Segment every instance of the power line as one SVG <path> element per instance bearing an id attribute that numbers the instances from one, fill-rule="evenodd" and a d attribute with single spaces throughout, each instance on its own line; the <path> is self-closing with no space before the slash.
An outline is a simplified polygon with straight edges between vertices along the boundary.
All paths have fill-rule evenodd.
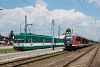
<path id="1" fill-rule="evenodd" d="M 89 13 L 86 5 L 84 0 L 83 0 L 84 2 L 85 8 L 86 6 L 87 11 L 87 12 L 86 12 L 84 7 L 80 1 L 81 0 L 78 0 L 79 3 L 87 16 L 89 15 L 86 13 L 88 12 Z M 91 22 L 90 18 L 88 17 L 89 21 Z"/>
<path id="2" fill-rule="evenodd" d="M 81 0 L 78 0 L 79 3 L 87 16 L 89 16 L 87 14 L 88 11 L 89 14 L 89 12 L 84 0 L 83 0 L 85 7 L 85 8 L 84 7 L 80 1 Z M 98 35 L 100 34 L 98 33 L 96 28 L 95 25 L 93 26 Z M 88 17 L 89 21 L 93 24 L 93 23 L 89 17 Z M 85 9 L 86 8 L 87 12 L 86 13 Z"/>
<path id="3" fill-rule="evenodd" d="M 22 0 L 23 2 L 29 5 L 33 5 L 34 7 L 33 3 L 29 2 L 31 1 L 26 0 Z"/>
<path id="4" fill-rule="evenodd" d="M 84 0 L 83 0 L 84 2 L 84 4 L 87 10 L 87 12 L 82 4 L 80 1 L 81 0 L 78 0 L 79 3 L 84 11 L 84 12 L 88 17 L 88 14 L 86 13 L 88 12 L 89 13 L 86 5 Z M 90 18 L 88 18 L 90 22 L 91 22 Z"/>
<path id="5" fill-rule="evenodd" d="M 81 0 L 78 0 L 79 3 L 84 11 L 85 14 L 87 15 L 87 14 L 83 6 L 80 1 Z"/>
<path id="6" fill-rule="evenodd" d="M 89 13 L 87 6 L 84 0 L 83 1 L 83 2 L 85 6 L 88 13 Z"/>

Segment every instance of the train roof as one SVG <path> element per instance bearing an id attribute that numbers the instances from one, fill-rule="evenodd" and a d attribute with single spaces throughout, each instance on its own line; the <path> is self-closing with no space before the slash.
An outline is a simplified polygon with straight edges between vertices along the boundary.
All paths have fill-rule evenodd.
<path id="1" fill-rule="evenodd" d="M 31 37 L 38 37 L 36 38 L 40 37 L 47 38 L 52 38 L 52 36 L 42 35 L 30 34 L 31 33 L 25 34 L 26 33 L 22 33 L 14 35 L 16 37 L 20 36 L 21 38 L 21 36 L 24 37 L 24 36 Z M 61 38 L 54 38 L 57 39 L 63 39 Z"/>
<path id="2" fill-rule="evenodd" d="M 77 34 L 68 34 L 64 36 L 76 36 L 83 37 Z"/>
<path id="3" fill-rule="evenodd" d="M 43 35 L 39 35 L 28 33 L 29 34 L 21 33 L 19 34 L 13 35 L 16 36 L 37 36 L 44 37 L 42 36 L 48 37 L 52 37 L 50 36 Z"/>
<path id="4" fill-rule="evenodd" d="M 64 36 L 77 36 L 91 41 L 94 41 L 90 39 L 83 36 L 81 36 L 75 33 L 76 34 L 68 34 Z"/>

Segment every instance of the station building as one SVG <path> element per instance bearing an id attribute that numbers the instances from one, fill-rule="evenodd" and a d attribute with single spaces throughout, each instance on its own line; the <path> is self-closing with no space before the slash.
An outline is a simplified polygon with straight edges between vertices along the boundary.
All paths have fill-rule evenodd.
<path id="1" fill-rule="evenodd" d="M 11 46 L 13 43 L 13 41 L 9 41 L 9 38 L 4 36 L 1 36 L 0 34 L 0 47 L 3 46 Z"/>
<path id="2" fill-rule="evenodd" d="M 58 35 L 54 37 L 57 38 L 62 38 L 62 39 L 66 36 L 64 35 Z"/>

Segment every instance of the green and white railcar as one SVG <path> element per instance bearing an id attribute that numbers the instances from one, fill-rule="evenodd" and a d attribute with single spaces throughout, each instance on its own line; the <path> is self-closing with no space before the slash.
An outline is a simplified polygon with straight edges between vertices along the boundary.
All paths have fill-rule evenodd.
<path id="1" fill-rule="evenodd" d="M 52 48 L 52 37 L 50 36 L 40 35 L 32 34 L 28 34 L 20 33 L 22 34 L 18 34 L 14 35 L 14 43 L 13 48 L 16 49 L 24 50 L 37 49 L 50 48 Z M 63 39 L 58 38 L 54 38 L 54 47 L 59 47 L 64 46 L 64 44 Z"/>

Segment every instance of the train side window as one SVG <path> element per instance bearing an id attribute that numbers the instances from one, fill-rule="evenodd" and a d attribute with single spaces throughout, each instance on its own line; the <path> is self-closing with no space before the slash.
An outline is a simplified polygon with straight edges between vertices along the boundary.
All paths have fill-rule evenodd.
<path id="1" fill-rule="evenodd" d="M 89 40 L 87 39 L 86 43 L 88 44 Z"/>
<path id="2" fill-rule="evenodd" d="M 38 38 L 35 38 L 35 43 L 39 42 L 38 41 Z"/>
<path id="3" fill-rule="evenodd" d="M 43 41 L 43 39 L 39 38 L 35 38 L 35 43 L 42 43 Z"/>
<path id="4" fill-rule="evenodd" d="M 76 40 L 80 41 L 79 40 L 79 37 L 77 35 Z"/>
<path id="5" fill-rule="evenodd" d="M 26 43 L 28 43 L 28 38 L 26 38 Z"/>
<path id="6" fill-rule="evenodd" d="M 77 41 L 81 41 L 81 37 L 77 36 L 76 39 Z"/>
<path id="7" fill-rule="evenodd" d="M 87 43 L 89 43 L 89 40 L 87 40 Z"/>
<path id="8" fill-rule="evenodd" d="M 38 43 L 41 43 L 41 39 L 39 37 L 38 39 Z"/>
<path id="9" fill-rule="evenodd" d="M 41 39 L 41 44 L 43 41 L 43 39 Z"/>
<path id="10" fill-rule="evenodd" d="M 42 42 L 41 41 L 40 37 L 39 39 L 38 37 L 38 43 Z"/>
<path id="11" fill-rule="evenodd" d="M 46 39 L 46 43 L 50 43 L 52 41 L 50 39 Z"/>
<path id="12" fill-rule="evenodd" d="M 42 43 L 43 41 L 43 39 L 41 38 L 39 38 L 39 43 Z"/>
<path id="13" fill-rule="evenodd" d="M 85 43 L 87 44 L 87 39 L 85 39 Z"/>
<path id="14" fill-rule="evenodd" d="M 83 37 L 82 40 L 83 45 L 85 40 Z"/>
<path id="15" fill-rule="evenodd" d="M 84 44 L 86 44 L 86 39 L 84 39 Z"/>
<path id="16" fill-rule="evenodd" d="M 81 37 L 79 37 L 79 41 L 81 41 Z"/>

